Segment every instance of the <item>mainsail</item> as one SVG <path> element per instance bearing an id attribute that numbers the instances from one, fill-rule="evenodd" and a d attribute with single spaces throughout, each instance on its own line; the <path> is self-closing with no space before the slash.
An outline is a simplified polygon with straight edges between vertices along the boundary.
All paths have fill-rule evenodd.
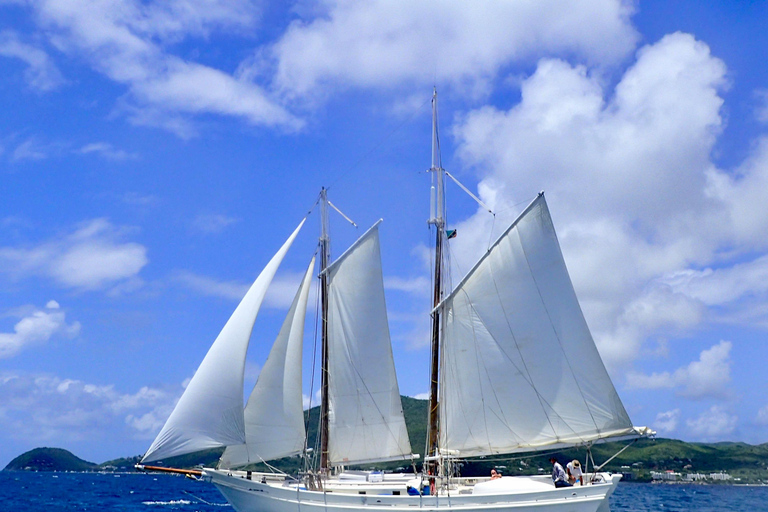
<path id="1" fill-rule="evenodd" d="M 598 353 L 579 305 L 563 258 L 544 197 L 541 193 L 489 250 L 441 305 L 443 344 L 440 408 L 440 447 L 465 457 L 536 450 L 541 448 L 570 446 L 613 436 L 637 435 Z"/>
<path id="2" fill-rule="evenodd" d="M 302 389 L 302 350 L 307 301 L 315 263 L 313 257 L 284 322 L 258 378 L 244 411 L 246 444 L 227 446 L 220 460 L 219 467 L 230 468 L 297 454 L 304 450 L 305 434 Z"/>
<path id="3" fill-rule="evenodd" d="M 244 297 L 214 342 L 164 426 L 142 459 L 146 462 L 216 447 L 242 444 L 246 442 L 243 409 L 243 386 L 245 358 L 253 325 L 268 287 L 285 255 L 304 223 L 303 219 L 299 225 L 257 278 Z"/>
<path id="4" fill-rule="evenodd" d="M 330 419 L 329 457 L 331 464 L 337 465 L 410 458 L 411 450 L 396 377 L 385 304 L 378 229 L 379 221 L 326 270 L 329 282 L 328 331 Z"/>

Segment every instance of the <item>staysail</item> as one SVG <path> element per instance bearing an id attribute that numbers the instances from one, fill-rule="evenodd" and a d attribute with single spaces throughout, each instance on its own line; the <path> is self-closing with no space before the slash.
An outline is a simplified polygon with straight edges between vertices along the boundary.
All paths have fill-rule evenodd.
<path id="1" fill-rule="evenodd" d="M 402 409 L 402 405 L 397 382 L 387 319 L 378 232 L 379 221 L 326 270 L 329 282 L 329 302 L 328 315 L 330 428 L 329 447 L 330 464 L 338 465 L 411 458 L 411 449 Z"/>
<path id="2" fill-rule="evenodd" d="M 254 323 L 267 289 L 284 257 L 304 223 L 303 219 L 299 225 L 257 278 L 244 297 L 214 342 L 164 426 L 141 461 L 147 462 L 210 448 L 245 443 L 243 407 L 243 379 L 246 352 Z"/>
<path id="3" fill-rule="evenodd" d="M 307 303 L 315 262 L 313 257 L 275 342 L 263 367 L 245 408 L 245 444 L 228 446 L 220 459 L 220 467 L 230 468 L 297 454 L 304 450 L 305 432 L 302 390 L 302 347 Z"/>
<path id="4" fill-rule="evenodd" d="M 529 451 L 543 448 L 571 446 L 603 438 L 636 434 L 631 422 L 602 362 L 582 313 L 563 259 L 544 196 L 540 194 L 490 249 L 442 304 L 443 358 L 440 405 L 440 447 L 465 456 L 472 456 Z"/>

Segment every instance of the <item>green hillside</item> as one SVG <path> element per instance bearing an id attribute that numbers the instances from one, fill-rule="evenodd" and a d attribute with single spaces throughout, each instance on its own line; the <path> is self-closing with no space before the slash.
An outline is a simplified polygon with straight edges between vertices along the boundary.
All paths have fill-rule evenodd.
<path id="1" fill-rule="evenodd" d="M 401 396 L 404 414 L 413 453 L 418 453 L 422 457 L 426 441 L 426 423 L 428 404 L 427 400 L 420 400 L 404 396 Z M 312 449 L 314 454 L 319 454 L 318 435 L 320 407 L 314 407 L 305 412 L 305 422 L 307 429 L 307 446 Z M 278 468 L 285 472 L 294 474 L 302 470 L 302 459 L 298 457 L 288 457 L 274 461 L 270 461 L 270 465 Z M 377 469 L 392 470 L 406 466 L 410 467 L 408 461 L 398 461 L 374 465 Z M 263 464 L 254 464 L 246 468 L 251 470 L 262 471 L 269 469 Z M 171 465 L 167 460 L 163 465 Z M 192 467 L 190 466 L 178 466 L 182 467 Z"/>
<path id="2" fill-rule="evenodd" d="M 768 444 L 754 445 L 739 442 L 703 443 L 690 443 L 669 439 L 644 439 L 638 441 L 606 465 L 604 469 L 627 474 L 627 478 L 642 481 L 650 481 L 652 471 L 673 471 L 687 473 L 707 473 L 724 471 L 746 483 L 768 482 Z M 11 470 L 63 471 L 132 471 L 140 456 L 117 459 L 97 465 L 79 459 L 66 450 L 51 448 L 38 448 L 16 458 L 4 469 Z M 493 467 L 500 468 L 505 475 L 548 473 L 551 467 L 547 458 L 554 456 L 563 463 L 576 458 L 585 463 L 585 448 L 579 448 L 535 454 L 521 454 L 517 456 L 495 456 L 463 461 L 461 471 L 464 476 L 488 475 Z M 426 425 L 428 402 L 407 397 L 401 397 L 413 453 L 423 456 L 426 439 Z M 223 449 L 214 449 L 171 458 L 151 464 L 177 468 L 212 467 L 216 465 Z M 316 445 L 319 420 L 319 406 L 305 412 L 309 446 L 314 456 L 320 452 Z M 605 443 L 594 446 L 592 451 L 595 462 L 601 465 L 628 443 Z M 272 461 L 271 465 L 294 475 L 303 469 L 303 460 L 297 456 Z M 364 469 L 372 468 L 396 471 L 410 471 L 410 464 L 404 460 L 385 464 L 365 465 Z M 247 469 L 267 470 L 265 465 L 256 463 Z M 421 466 L 421 459 L 417 459 L 417 468 Z"/>
<path id="3" fill-rule="evenodd" d="M 65 449 L 44 447 L 34 449 L 23 454 L 12 460 L 4 469 L 8 471 L 20 470 L 33 471 L 91 471 L 97 469 L 99 465 L 80 459 Z"/>
<path id="4" fill-rule="evenodd" d="M 626 473 L 628 479 L 639 481 L 651 481 L 651 471 L 669 471 L 706 474 L 723 471 L 736 478 L 740 478 L 742 483 L 759 483 L 768 482 L 768 443 L 755 446 L 742 443 L 688 443 L 677 440 L 660 438 L 639 440 L 603 467 L 606 471 Z M 492 467 L 503 466 L 506 475 L 537 473 L 541 467 L 547 474 L 551 466 L 548 460 L 552 455 L 562 463 L 575 459 L 586 462 L 586 448 L 576 448 L 567 450 L 550 451 L 540 455 L 522 454 L 516 457 L 488 457 L 466 462 L 462 472 L 465 476 L 487 474 Z M 598 444 L 591 449 L 595 463 L 601 465 L 629 443 L 628 442 Z"/>
<path id="5" fill-rule="evenodd" d="M 704 473 L 726 471 L 745 482 L 768 482 L 768 443 L 755 446 L 742 443 L 729 442 L 706 444 L 659 438 L 639 440 L 605 466 L 605 470 L 628 473 L 628 477 L 640 481 L 650 481 L 650 472 L 667 470 Z M 579 448 L 536 454 L 521 454 L 515 457 L 503 456 L 486 457 L 464 461 L 461 470 L 463 476 L 483 476 L 489 474 L 491 468 L 500 467 L 505 475 L 548 473 L 551 467 L 548 458 L 553 455 L 564 463 L 575 458 L 585 462 L 585 448 Z M 402 396 L 402 404 L 413 453 L 423 456 L 426 439 L 428 401 Z M 308 446 L 316 453 L 320 450 L 316 445 L 319 420 L 319 408 L 315 407 L 305 413 L 308 437 Z M 628 443 L 606 443 L 593 446 L 593 458 L 598 465 L 603 463 L 624 447 Z M 289 457 L 269 463 L 285 472 L 294 474 L 302 470 L 302 460 L 298 457 Z M 184 464 L 178 464 L 174 467 L 192 467 L 199 464 L 210 465 L 216 462 L 209 452 L 205 457 L 185 456 Z M 409 470 L 409 464 L 404 461 L 367 465 L 362 467 L 390 470 Z M 264 464 L 254 464 L 247 469 L 268 470 Z M 169 459 L 164 465 L 174 466 Z M 416 464 L 420 469 L 421 458 Z"/>

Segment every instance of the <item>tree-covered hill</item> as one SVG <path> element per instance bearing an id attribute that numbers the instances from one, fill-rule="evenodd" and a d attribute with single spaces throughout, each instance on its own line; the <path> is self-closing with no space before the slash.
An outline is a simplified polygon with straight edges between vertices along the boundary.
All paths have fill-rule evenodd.
<path id="1" fill-rule="evenodd" d="M 616 472 L 631 472 L 632 477 L 639 480 L 649 480 L 651 471 L 674 471 L 706 473 L 724 471 L 747 482 L 768 481 L 768 444 L 754 445 L 739 442 L 703 443 L 689 443 L 677 440 L 660 438 L 639 440 L 607 464 L 604 469 Z M 140 456 L 107 461 L 99 465 L 81 460 L 65 450 L 53 448 L 38 448 L 16 458 L 5 468 L 9 470 L 66 471 L 132 471 Z M 514 456 L 494 456 L 464 461 L 461 471 L 464 476 L 488 475 L 492 467 L 500 468 L 507 475 L 549 472 L 548 457 L 554 456 L 563 462 L 576 458 L 585 463 L 585 447 L 534 454 L 521 454 Z M 421 455 L 416 464 L 420 468 L 426 441 L 426 425 L 428 402 L 408 397 L 401 397 L 413 453 Z M 214 449 L 171 458 L 153 464 L 178 468 L 211 467 L 216 465 L 223 449 Z M 318 440 L 319 406 L 305 412 L 308 443 L 314 454 L 319 453 Z M 628 443 L 606 443 L 596 445 L 591 449 L 596 464 L 603 464 Z M 275 467 L 292 475 L 301 471 L 304 463 L 300 457 L 289 457 L 269 463 Z M 404 461 L 367 465 L 362 468 L 408 471 L 411 463 Z M 264 464 L 255 464 L 248 469 L 265 470 Z"/>
<path id="2" fill-rule="evenodd" d="M 3 470 L 51 471 L 92 471 L 97 469 L 99 465 L 80 459 L 65 449 L 41 447 L 43 448 L 36 448 L 21 455 L 12 460 Z"/>

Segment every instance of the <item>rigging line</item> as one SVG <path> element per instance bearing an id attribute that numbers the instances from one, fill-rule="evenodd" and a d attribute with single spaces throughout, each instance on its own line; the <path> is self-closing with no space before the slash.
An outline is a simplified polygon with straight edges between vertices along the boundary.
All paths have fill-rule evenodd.
<path id="1" fill-rule="evenodd" d="M 411 122 L 427 103 L 431 102 L 432 98 L 431 95 L 428 100 L 425 101 L 421 104 L 412 112 L 410 116 L 397 125 L 390 131 L 376 144 L 367 151 L 337 177 L 325 190 L 329 190 L 344 178 L 362 162 L 382 146 L 398 131 L 405 125 Z"/>
<path id="2" fill-rule="evenodd" d="M 265 465 L 268 469 L 272 470 L 272 474 L 276 474 L 288 476 L 287 473 L 284 472 L 278 468 L 270 464 L 260 456 L 257 457 L 259 458 L 261 463 Z"/>
<path id="3" fill-rule="evenodd" d="M 492 225 L 490 230 L 489 231 L 489 235 L 488 246 L 487 250 L 490 250 L 493 242 L 493 231 L 495 227 L 495 223 L 497 218 L 495 213 L 493 213 Z"/>
<path id="4" fill-rule="evenodd" d="M 520 242 L 520 246 L 534 284 L 538 293 L 541 304 L 546 314 L 553 332 L 570 371 L 577 388 L 597 432 L 600 433 L 600 429 L 585 396 L 578 379 L 577 379 L 570 360 L 566 352 L 559 334 L 556 329 L 550 313 L 548 309 L 538 282 L 535 276 L 525 247 L 520 236 L 520 231 L 516 229 Z M 559 418 L 578 436 L 574 429 L 558 415 Z M 560 252 L 560 257 L 562 260 L 562 253 L 560 250 L 558 241 L 558 252 Z M 557 237 L 553 230 L 552 230 L 557 242 Z M 551 220 L 550 216 L 550 225 L 552 225 Z"/>
<path id="5" fill-rule="evenodd" d="M 329 206 L 330 206 L 354 227 L 357 229 L 358 225 L 346 215 L 337 207 L 329 200 L 327 202 Z"/>
<path id="6" fill-rule="evenodd" d="M 604 463 L 597 467 L 594 466 L 594 460 L 593 463 L 593 472 L 595 473 L 599 471 L 606 465 L 631 446 L 640 439 L 638 438 L 632 440 L 629 444 L 622 448 L 622 449 L 607 460 Z"/>
<path id="7" fill-rule="evenodd" d="M 507 208 L 501 209 L 495 212 L 500 214 L 503 213 L 510 211 L 519 211 L 519 207 L 522 205 L 526 205 L 530 203 L 529 199 L 524 201 L 521 201 L 513 204 Z"/>
<path id="8" fill-rule="evenodd" d="M 513 456 L 495 457 L 493 458 L 485 456 L 477 456 L 482 457 L 482 462 L 497 462 L 514 461 L 532 458 L 544 457 L 551 454 L 562 454 L 562 448 L 559 448 L 546 451 L 541 451 L 533 449 L 523 455 Z M 468 460 L 475 457 L 467 457 L 462 460 Z"/>
<path id="9" fill-rule="evenodd" d="M 480 265 L 482 265 L 485 260 L 489 255 L 494 247 L 502 242 L 505 236 L 514 229 L 526 214 L 535 206 L 538 199 L 544 192 L 537 194 L 537 196 L 528 206 L 516 219 L 510 226 L 506 228 L 493 244 L 490 249 L 485 252 L 475 263 L 468 273 L 466 273 L 456 288 L 457 289 L 463 285 L 477 270 Z M 450 298 L 455 291 L 448 294 L 446 299 L 443 300 L 444 303 L 448 298 Z M 434 307 L 433 311 L 440 307 L 442 303 Z"/>
<path id="10" fill-rule="evenodd" d="M 217 503 L 209 502 L 197 496 L 186 490 L 182 490 L 182 492 L 189 495 L 199 501 L 203 503 L 211 506 L 230 507 L 231 507 L 231 504 L 227 503 Z"/>
<path id="11" fill-rule="evenodd" d="M 314 203 L 307 212 L 307 213 L 305 216 L 305 218 L 309 216 L 319 204 L 321 199 L 321 196 L 318 192 L 318 196 Z"/>
<path id="12" fill-rule="evenodd" d="M 465 186 L 455 177 L 447 171 L 443 170 L 444 173 L 449 177 L 466 193 L 472 198 L 482 207 L 490 214 L 495 215 L 495 213 L 473 193 Z"/>

